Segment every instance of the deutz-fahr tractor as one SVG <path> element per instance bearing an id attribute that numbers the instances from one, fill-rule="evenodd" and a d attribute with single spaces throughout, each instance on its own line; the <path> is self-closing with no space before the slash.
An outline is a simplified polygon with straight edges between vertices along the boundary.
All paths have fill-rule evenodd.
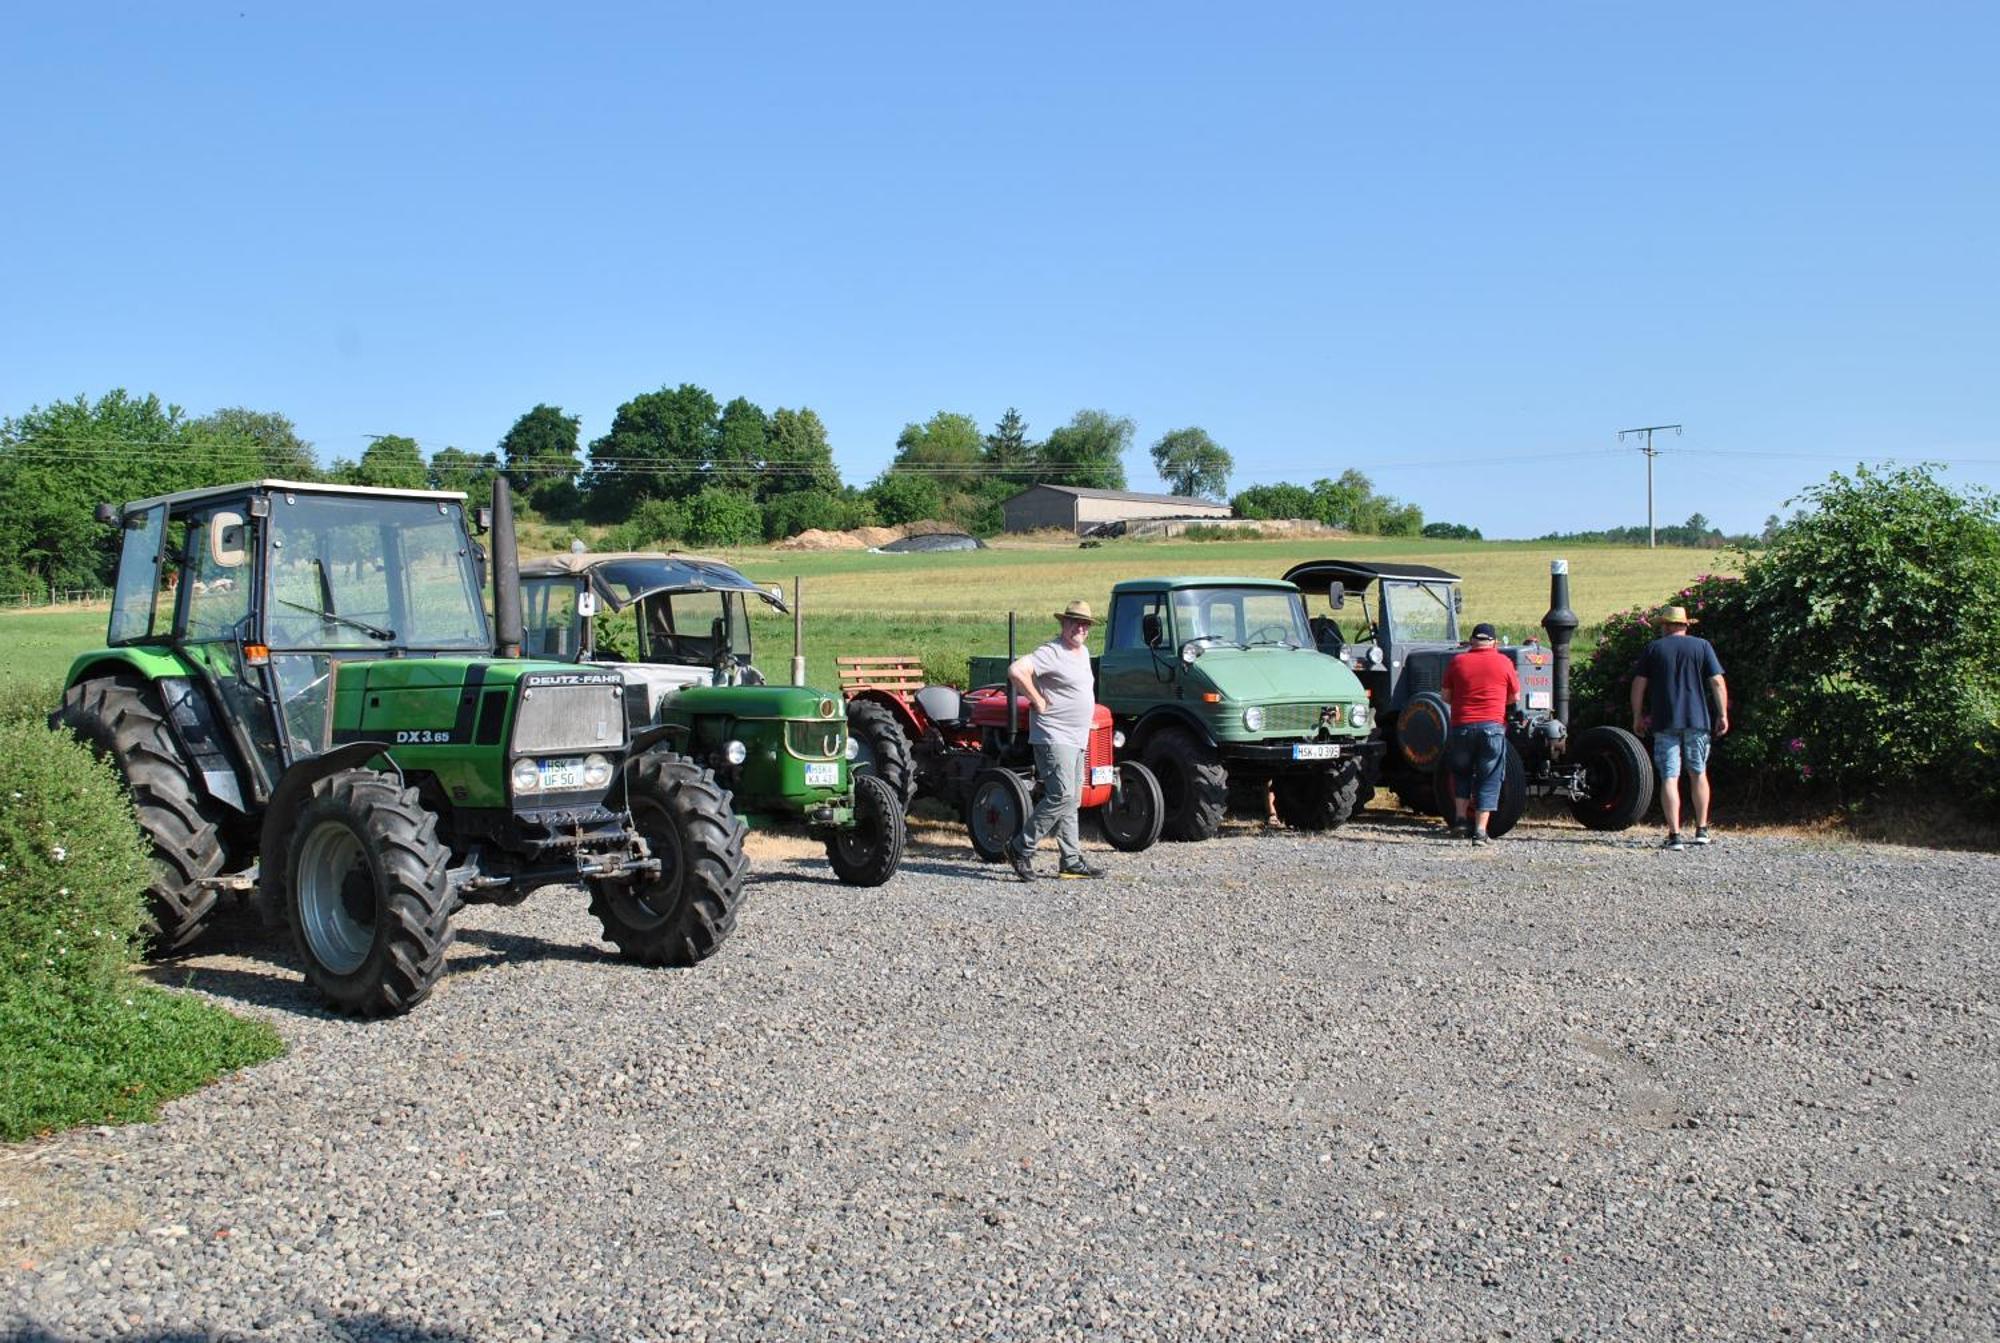
<path id="1" fill-rule="evenodd" d="M 933 797 L 963 817 L 976 854 L 987 862 L 1003 861 L 1006 846 L 1022 831 L 1038 790 L 1028 738 L 1031 722 L 1029 701 L 1005 685 L 982 686 L 963 693 L 952 686 L 920 683 L 921 663 L 915 657 L 843 658 L 854 670 L 843 671 L 849 723 L 859 755 L 908 799 Z M 1162 791 L 1151 771 L 1137 760 L 1115 761 L 1115 732 L 1107 708 L 1097 705 L 1086 748 L 1079 812 L 1095 817 L 1107 843 L 1124 852 L 1143 851 L 1159 839 L 1163 814 Z"/>
<path id="2" fill-rule="evenodd" d="M 1143 761 L 1157 778 L 1164 797 L 1163 837 L 1173 840 L 1202 840 L 1214 836 L 1231 804 L 1262 817 L 1267 787 L 1283 822 L 1295 828 L 1321 832 L 1345 824 L 1359 803 L 1365 762 L 1381 745 L 1371 740 L 1368 696 L 1350 669 L 1317 653 L 1299 591 L 1292 583 L 1264 578 L 1175 577 L 1128 580 L 1113 587 L 1103 653 L 1095 660 L 1097 699 L 1110 710 L 1120 740 L 1119 759 Z M 975 680 L 993 659 L 974 659 Z"/>
<path id="3" fill-rule="evenodd" d="M 263 481 L 200 489 L 97 510 L 121 535 L 107 646 L 76 658 L 51 727 L 70 730 L 120 768 L 153 851 L 152 949 L 171 952 L 193 941 L 225 892 L 252 897 L 290 928 L 309 982 L 338 1010 L 370 1017 L 404 1013 L 426 998 L 443 972 L 455 909 L 468 902 L 514 904 L 542 886 L 584 884 L 607 939 L 627 958 L 648 965 L 688 965 L 712 954 L 732 930 L 745 886 L 744 828 L 707 767 L 662 745 L 665 730 L 629 735 L 616 673 L 520 658 L 522 627 L 510 500 L 504 479 L 496 484 L 493 517 L 494 625 L 482 601 L 484 553 L 470 537 L 462 494 Z"/>
<path id="4" fill-rule="evenodd" d="M 1411 810 L 1451 816 L 1451 779 L 1445 756 L 1451 716 L 1441 691 L 1446 666 L 1462 651 L 1459 622 L 1463 604 L 1458 575 L 1431 566 L 1322 560 L 1294 566 L 1284 577 L 1309 594 L 1327 597 L 1330 612 L 1311 621 L 1320 650 L 1353 667 L 1375 700 L 1377 733 L 1385 749 L 1379 760 L 1379 778 Z M 1524 710 L 1509 715 L 1500 804 L 1489 820 L 1489 834 L 1503 835 L 1519 821 L 1529 795 L 1567 798 L 1574 817 L 1590 829 L 1625 830 L 1643 817 L 1653 801 L 1654 775 L 1645 747 L 1632 733 L 1606 724 L 1569 736 L 1569 647 L 1579 621 L 1570 609 L 1567 560 L 1551 563 L 1551 607 L 1542 622 L 1550 640 L 1500 648 L 1514 662 L 1525 696 Z M 1340 623 L 1357 600 L 1360 616 L 1347 631 Z"/>
<path id="5" fill-rule="evenodd" d="M 529 653 L 603 670 L 622 680 L 627 724 L 634 733 L 662 727 L 672 749 L 712 770 L 750 826 L 803 825 L 823 840 L 831 867 L 842 882 L 869 887 L 887 882 L 899 867 L 905 839 L 902 802 L 882 779 L 851 769 L 853 749 L 838 696 L 803 686 L 803 663 L 795 648 L 793 685 L 770 685 L 753 663 L 748 600 L 794 615 L 795 639 L 803 631 L 780 589 L 761 588 L 725 562 L 694 556 L 660 553 L 573 553 L 527 562 L 520 573 Z"/>

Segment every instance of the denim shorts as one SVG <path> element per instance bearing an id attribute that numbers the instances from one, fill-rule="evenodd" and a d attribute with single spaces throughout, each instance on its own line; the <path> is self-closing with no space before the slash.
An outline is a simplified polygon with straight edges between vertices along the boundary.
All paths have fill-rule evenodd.
<path id="1" fill-rule="evenodd" d="M 1497 809 L 1502 780 L 1505 742 L 1502 725 L 1482 723 L 1452 728 L 1447 746 L 1449 766 L 1454 777 L 1454 796 L 1472 801 L 1474 810 L 1491 812 Z"/>
<path id="2" fill-rule="evenodd" d="M 1684 759 L 1687 772 L 1694 775 L 1705 774 L 1710 751 L 1711 735 L 1708 731 L 1692 729 L 1654 731 L 1651 743 L 1651 751 L 1658 775 L 1663 779 L 1674 779 L 1681 773 Z"/>

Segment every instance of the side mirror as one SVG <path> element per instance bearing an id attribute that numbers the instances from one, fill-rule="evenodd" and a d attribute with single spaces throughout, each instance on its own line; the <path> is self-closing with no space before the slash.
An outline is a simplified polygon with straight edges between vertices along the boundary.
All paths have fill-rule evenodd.
<path id="1" fill-rule="evenodd" d="M 1343 610 L 1346 604 L 1346 594 L 1344 586 L 1335 586 L 1330 588 L 1327 595 L 1330 608 L 1334 610 Z"/>
<path id="2" fill-rule="evenodd" d="M 120 522 L 120 512 L 115 506 L 109 503 L 100 502 L 96 506 L 94 512 L 94 518 L 100 524 L 108 526 L 117 526 Z"/>
<path id="3" fill-rule="evenodd" d="M 1463 593 L 1461 588 L 1453 587 L 1453 610 L 1455 614 L 1462 614 L 1464 605 Z"/>
<path id="4" fill-rule="evenodd" d="M 218 569 L 237 569 L 246 562 L 246 525 L 241 515 L 231 512 L 217 512 L 210 520 L 208 530 L 208 545 L 210 558 Z"/>
<path id="5" fill-rule="evenodd" d="M 473 519 L 473 526 L 475 534 L 482 535 L 490 531 L 493 523 L 493 512 L 490 506 L 480 506 L 474 510 Z"/>

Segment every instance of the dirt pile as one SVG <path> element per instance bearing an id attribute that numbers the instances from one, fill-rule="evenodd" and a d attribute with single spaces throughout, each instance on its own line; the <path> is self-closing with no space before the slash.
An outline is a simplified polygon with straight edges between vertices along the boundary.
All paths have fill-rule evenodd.
<path id="1" fill-rule="evenodd" d="M 809 529 L 775 544 L 772 549 L 783 551 L 826 551 L 876 548 L 908 536 L 943 532 L 956 533 L 964 530 L 956 525 L 932 520 L 921 520 L 902 525 L 890 527 L 872 526 L 843 531 Z"/>

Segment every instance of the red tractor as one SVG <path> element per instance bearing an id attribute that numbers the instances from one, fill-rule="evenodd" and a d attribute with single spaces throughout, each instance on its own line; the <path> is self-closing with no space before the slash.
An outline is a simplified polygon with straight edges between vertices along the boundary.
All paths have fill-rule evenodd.
<path id="1" fill-rule="evenodd" d="M 923 684 L 921 664 L 915 657 L 838 658 L 857 773 L 874 772 L 908 803 L 918 797 L 936 798 L 964 817 L 975 852 L 987 862 L 1003 861 L 1005 847 L 1024 827 L 1038 789 L 1028 737 L 1030 708 L 1026 697 L 997 684 L 962 692 L 951 686 Z M 1096 706 L 1086 756 L 1079 812 L 1095 815 L 1106 841 L 1119 850 L 1136 853 L 1159 839 L 1164 808 L 1159 782 L 1139 761 L 1115 762 L 1114 731 L 1109 710 Z"/>

